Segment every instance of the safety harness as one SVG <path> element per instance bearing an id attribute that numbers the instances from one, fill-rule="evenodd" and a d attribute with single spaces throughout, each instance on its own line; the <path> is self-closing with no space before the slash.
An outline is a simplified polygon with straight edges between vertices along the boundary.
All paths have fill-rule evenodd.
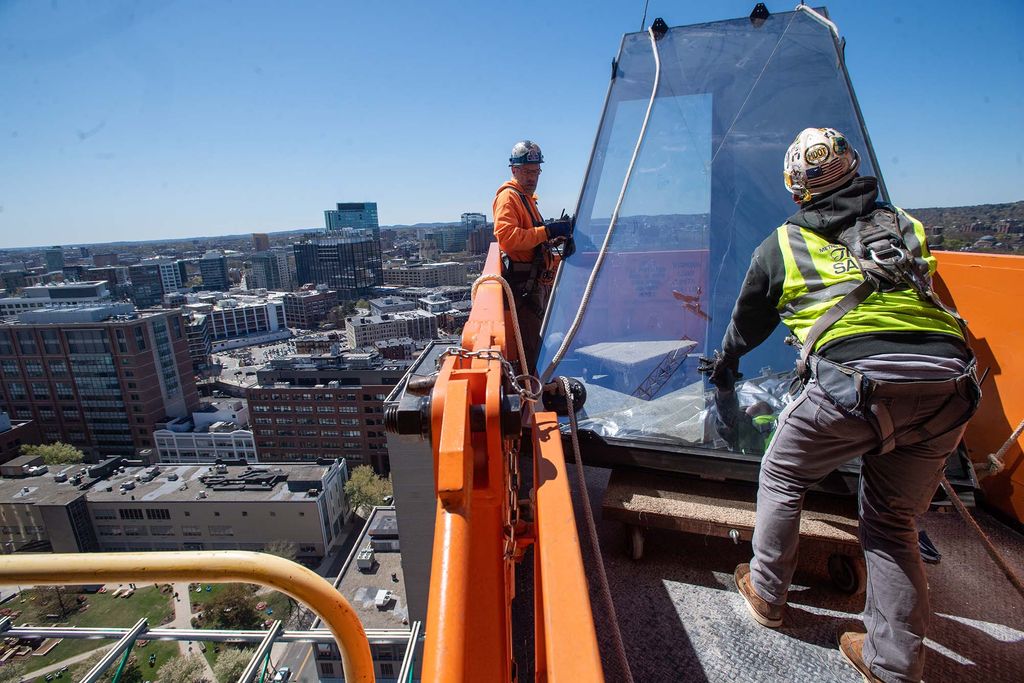
<path id="1" fill-rule="evenodd" d="M 884 204 L 867 216 L 860 218 L 850 227 L 842 231 L 834 241 L 847 248 L 860 267 L 864 279 L 814 322 L 803 342 L 797 365 L 798 376 L 804 377 L 809 369 L 808 360 L 820 337 L 840 319 L 862 303 L 873 293 L 894 291 L 900 289 L 912 289 L 922 301 L 927 301 L 948 314 L 957 322 L 966 339 L 966 322 L 953 310 L 944 304 L 932 289 L 926 268 L 916 259 L 907 246 L 899 226 L 900 217 L 893 207 Z"/>
<path id="2" fill-rule="evenodd" d="M 868 409 L 880 438 L 879 454 L 891 451 L 896 446 L 896 429 L 885 401 L 868 401 L 869 398 L 907 398 L 934 392 L 950 396 L 943 408 L 912 432 L 911 439 L 927 440 L 947 433 L 961 426 L 973 415 L 981 398 L 975 375 L 976 362 L 972 357 L 965 374 L 944 381 L 890 382 L 871 379 L 855 369 L 811 354 L 817 342 L 830 327 L 876 292 L 887 292 L 910 288 L 921 300 L 929 302 L 955 319 L 967 339 L 965 321 L 938 298 L 931 286 L 926 265 L 917 259 L 907 246 L 899 226 L 900 217 L 893 207 L 881 206 L 839 234 L 835 241 L 847 248 L 860 267 L 864 280 L 814 322 L 803 342 L 797 365 L 798 376 L 806 383 L 812 376 L 839 407 L 856 414 Z M 967 400 L 972 407 L 965 413 L 962 405 L 952 399 L 956 394 Z"/>
<path id="3" fill-rule="evenodd" d="M 524 303 L 536 307 L 533 295 L 540 284 L 546 268 L 543 249 L 539 246 L 534 249 L 532 260 L 528 263 L 513 261 L 506 253 L 502 253 L 503 264 L 508 280 L 514 287 L 518 296 L 517 304 Z M 517 190 L 510 188 L 517 194 L 531 219 L 532 227 L 543 227 L 544 223 L 525 194 Z M 534 311 L 542 316 L 544 311 Z"/>

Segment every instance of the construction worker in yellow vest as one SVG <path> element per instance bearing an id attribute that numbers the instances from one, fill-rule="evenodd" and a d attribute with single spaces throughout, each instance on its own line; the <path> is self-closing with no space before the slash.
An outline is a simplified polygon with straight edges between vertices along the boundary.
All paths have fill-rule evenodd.
<path id="1" fill-rule="evenodd" d="M 836 635 L 841 652 L 866 681 L 919 681 L 922 675 L 926 629 L 930 613 L 927 582 L 920 554 L 915 518 L 926 510 L 941 478 L 948 454 L 956 447 L 980 397 L 962 321 L 930 289 L 937 262 L 929 252 L 922 224 L 904 211 L 880 202 L 877 178 L 858 176 L 859 156 L 842 133 L 830 128 L 808 128 L 799 133 L 784 159 L 784 183 L 800 208 L 755 250 L 718 355 L 703 367 L 718 392 L 735 391 L 740 357 L 767 339 L 781 320 L 791 331 L 790 341 L 801 350 L 796 370 L 805 385 L 784 410 L 762 460 L 751 562 L 736 567 L 735 584 L 755 621 L 772 629 L 784 624 L 787 594 L 796 564 L 801 508 L 806 490 L 849 460 L 861 458 L 859 535 L 866 559 L 867 589 L 862 628 L 843 629 Z"/>

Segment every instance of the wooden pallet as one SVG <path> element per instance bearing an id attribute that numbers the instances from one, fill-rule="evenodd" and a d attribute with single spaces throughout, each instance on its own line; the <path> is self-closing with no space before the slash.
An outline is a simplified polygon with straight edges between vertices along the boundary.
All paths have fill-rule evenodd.
<path id="1" fill-rule="evenodd" d="M 629 528 L 632 559 L 641 560 L 643 553 L 645 528 L 657 528 L 729 538 L 737 543 L 752 539 L 755 519 L 756 487 L 752 485 L 668 476 L 643 471 L 613 470 L 602 504 L 604 518 L 622 521 Z M 857 532 L 857 502 L 851 497 L 809 494 L 805 502 L 800 529 L 802 543 L 812 543 L 831 553 L 828 568 L 833 581 L 841 591 L 855 593 L 863 589 L 865 572 Z"/>

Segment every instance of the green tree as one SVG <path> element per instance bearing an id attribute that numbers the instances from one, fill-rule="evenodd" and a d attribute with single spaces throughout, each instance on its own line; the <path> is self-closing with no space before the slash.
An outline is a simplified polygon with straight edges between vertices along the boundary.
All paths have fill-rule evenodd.
<path id="1" fill-rule="evenodd" d="M 230 584 L 208 603 L 204 610 L 205 615 L 209 621 L 212 628 L 235 630 L 254 629 L 259 628 L 263 621 L 261 614 L 256 608 L 257 600 L 249 584 Z"/>
<path id="2" fill-rule="evenodd" d="M 50 444 L 39 445 L 25 444 L 21 446 L 20 451 L 22 455 L 37 456 L 41 456 L 45 464 L 49 465 L 68 464 L 76 464 L 82 462 L 84 455 L 80 450 L 69 444 L 61 442 L 55 442 Z"/>
<path id="3" fill-rule="evenodd" d="M 231 647 L 222 650 L 213 669 L 214 676 L 220 683 L 233 683 L 238 680 L 254 654 L 254 649 L 236 649 Z"/>
<path id="4" fill-rule="evenodd" d="M 369 309 L 370 307 L 369 301 L 363 299 L 359 299 L 355 304 L 355 308 L 364 309 Z"/>
<path id="5" fill-rule="evenodd" d="M 143 683 L 145 679 L 138 665 L 138 656 L 132 653 L 121 675 L 120 683 Z M 70 680 L 76 681 L 82 679 L 103 657 L 106 653 L 100 652 L 71 667 L 71 672 Z M 100 683 L 111 683 L 120 663 L 120 657 L 115 662 L 108 666 L 99 679 Z"/>
<path id="6" fill-rule="evenodd" d="M 283 558 L 290 561 L 296 561 L 298 549 L 294 542 L 286 540 L 276 540 L 268 543 L 264 547 L 263 552 Z"/>
<path id="7" fill-rule="evenodd" d="M 9 662 L 0 666 L 0 683 L 20 683 L 22 677 L 25 673 L 25 665 L 21 663 L 15 663 Z"/>
<path id="8" fill-rule="evenodd" d="M 67 588 L 60 586 L 33 588 L 31 592 L 41 615 L 56 614 L 63 621 L 77 606 L 76 597 L 68 592 Z"/>
<path id="9" fill-rule="evenodd" d="M 170 659 L 160 668 L 155 683 L 210 683 L 202 657 L 196 653 L 186 656 L 180 656 Z"/>
<path id="10" fill-rule="evenodd" d="M 381 477 L 374 472 L 372 468 L 366 465 L 357 466 L 352 472 L 349 481 L 345 484 L 344 489 L 352 509 L 361 515 L 364 508 L 368 511 L 372 506 L 383 505 L 387 497 L 392 495 L 393 491 L 390 479 Z"/>

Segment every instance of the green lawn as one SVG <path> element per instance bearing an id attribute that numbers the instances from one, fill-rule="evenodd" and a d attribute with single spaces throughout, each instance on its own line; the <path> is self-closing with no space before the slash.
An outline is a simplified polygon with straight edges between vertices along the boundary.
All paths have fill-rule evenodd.
<path id="1" fill-rule="evenodd" d="M 287 595 L 276 591 L 259 592 L 256 596 L 257 602 L 267 602 L 266 606 L 261 612 L 264 619 L 272 621 L 280 619 L 285 621 L 289 620 L 289 599 Z M 211 601 L 230 584 L 192 584 L 190 595 L 193 606 L 201 606 Z M 214 650 L 219 647 L 222 652 L 225 647 L 233 647 L 221 643 L 205 642 L 206 650 L 202 654 L 213 668 L 220 653 Z M 202 590 L 197 593 L 196 586 L 201 586 Z M 252 585 L 253 590 L 257 590 L 258 586 Z M 253 647 L 252 643 L 245 647 Z M 273 614 L 268 614 L 269 609 Z M 205 589 L 209 586 L 210 590 Z"/>
<path id="2" fill-rule="evenodd" d="M 54 621 L 43 614 L 33 598 L 33 591 L 26 591 L 16 598 L 6 603 L 5 607 L 23 612 L 13 620 L 18 624 L 27 623 L 36 626 L 44 626 L 60 624 L 85 627 L 131 627 L 142 617 L 147 617 L 150 627 L 155 627 L 171 619 L 173 612 L 170 595 L 161 593 L 158 589 L 150 586 L 138 589 L 131 598 L 114 598 L 109 594 L 85 594 L 87 607 L 85 611 L 72 612 L 66 619 Z M 29 672 L 110 643 L 104 640 L 65 639 L 44 656 L 29 656 L 22 658 Z M 74 601 L 76 595 L 70 594 L 65 598 Z M 148 652 L 154 643 L 140 651 Z"/>

